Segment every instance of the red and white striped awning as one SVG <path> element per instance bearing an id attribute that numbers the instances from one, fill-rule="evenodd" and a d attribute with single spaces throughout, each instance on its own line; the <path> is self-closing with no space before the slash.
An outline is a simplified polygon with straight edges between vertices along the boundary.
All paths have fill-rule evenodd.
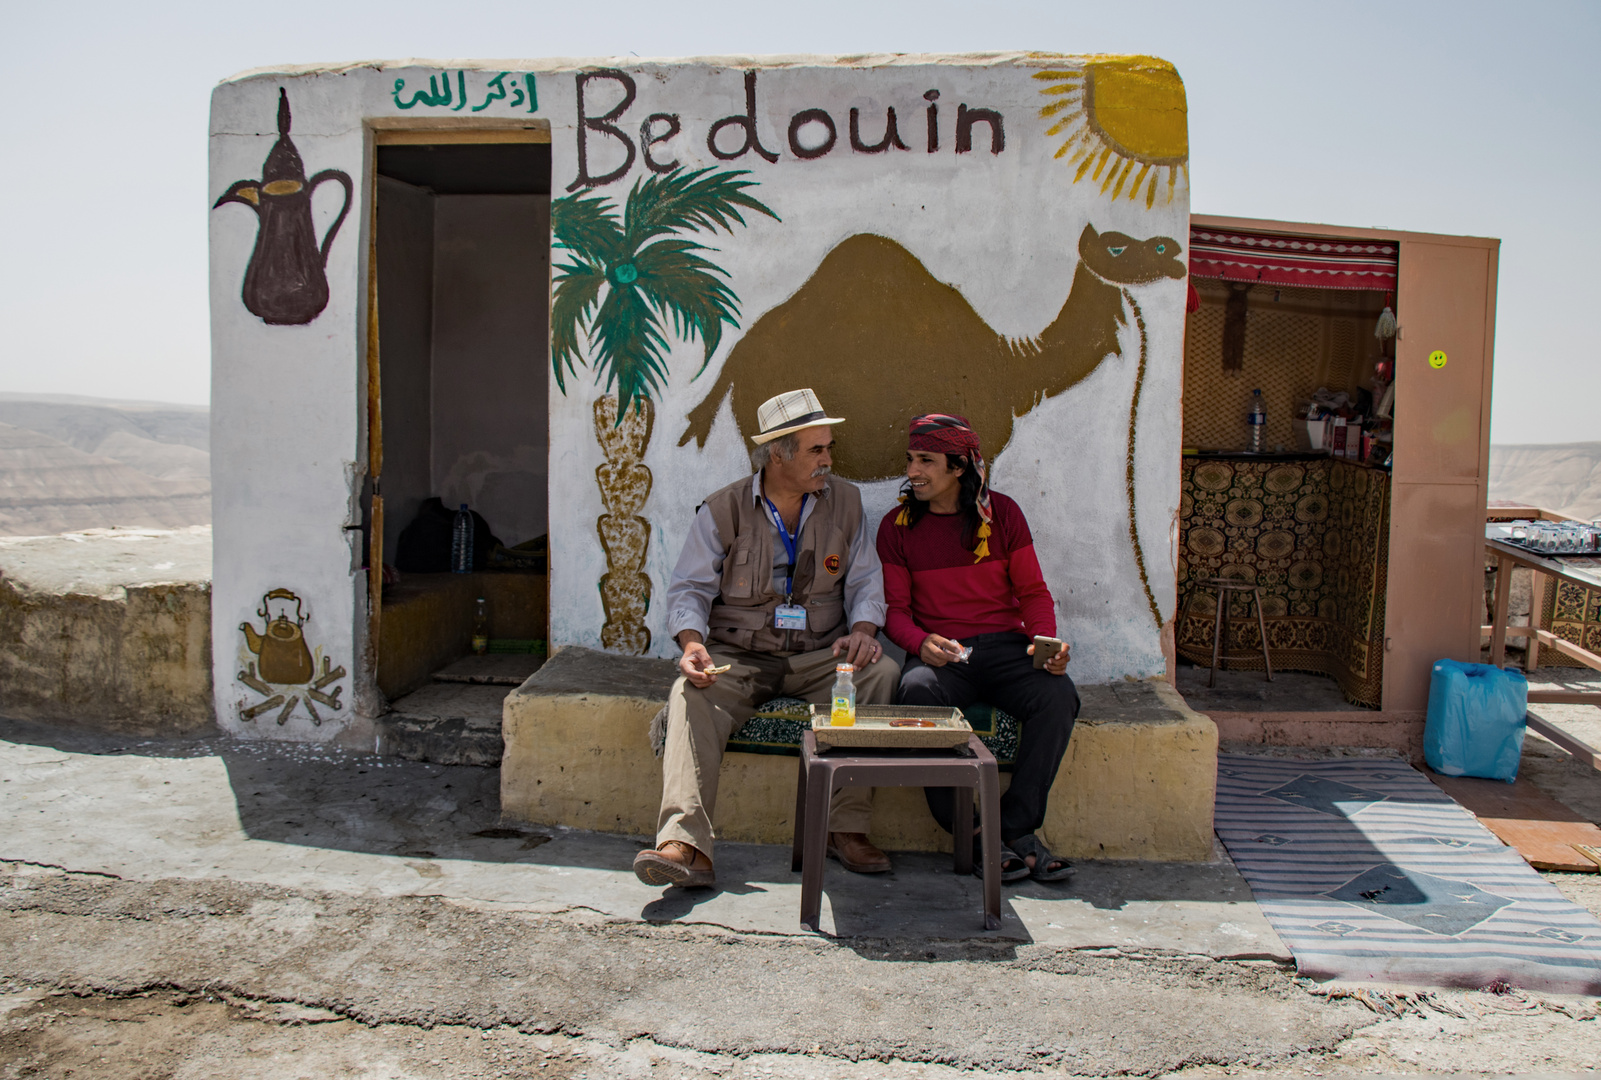
<path id="1" fill-rule="evenodd" d="M 1288 286 L 1356 290 L 1395 290 L 1398 274 L 1398 246 L 1395 242 L 1286 236 L 1192 227 L 1190 234 L 1190 275 L 1197 277 Z"/>

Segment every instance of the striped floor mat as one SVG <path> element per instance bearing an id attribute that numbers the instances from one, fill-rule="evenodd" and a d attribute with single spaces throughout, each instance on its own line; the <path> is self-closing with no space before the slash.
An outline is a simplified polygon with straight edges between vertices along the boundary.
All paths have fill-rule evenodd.
<path id="1" fill-rule="evenodd" d="M 1293 953 L 1300 973 L 1313 978 L 1478 988 L 1503 980 L 1519 987 L 1565 993 L 1601 994 L 1601 924 L 1587 911 L 1569 901 L 1475 819 L 1415 770 L 1401 762 L 1364 759 L 1308 761 L 1220 754 L 1215 823 L 1217 832 L 1268 918 Z"/>

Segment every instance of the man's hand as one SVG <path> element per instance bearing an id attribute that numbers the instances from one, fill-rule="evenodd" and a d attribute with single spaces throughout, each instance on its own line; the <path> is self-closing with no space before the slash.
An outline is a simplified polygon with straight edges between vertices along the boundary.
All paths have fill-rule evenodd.
<path id="1" fill-rule="evenodd" d="M 850 633 L 833 642 L 832 651 L 836 657 L 844 657 L 843 661 L 858 669 L 869 663 L 876 663 L 882 655 L 882 649 L 876 639 L 877 627 L 866 622 L 854 624 Z"/>
<path id="2" fill-rule="evenodd" d="M 1065 669 L 1069 660 L 1070 644 L 1064 641 L 1060 650 L 1043 664 L 1043 669 L 1051 674 L 1060 676 L 1065 674 Z M 1031 643 L 1028 648 L 1028 653 L 1031 657 L 1035 651 L 1035 646 Z"/>
<path id="3" fill-rule="evenodd" d="M 958 641 L 930 633 L 924 640 L 919 650 L 919 656 L 923 663 L 931 667 L 941 667 L 949 663 L 955 662 L 961 651 L 962 647 Z"/>
<path id="4" fill-rule="evenodd" d="M 679 637 L 683 652 L 678 665 L 681 672 L 693 686 L 704 689 L 716 682 L 718 675 L 708 674 L 705 670 L 716 666 L 714 661 L 697 634 L 691 631 L 686 631 Z"/>

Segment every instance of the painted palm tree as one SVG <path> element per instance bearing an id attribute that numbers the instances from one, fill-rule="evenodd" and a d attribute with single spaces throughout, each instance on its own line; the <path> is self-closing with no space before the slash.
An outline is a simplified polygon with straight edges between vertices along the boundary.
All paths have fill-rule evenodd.
<path id="1" fill-rule="evenodd" d="M 605 377 L 605 392 L 593 403 L 595 431 L 607 461 L 596 472 L 606 512 L 597 519 L 597 531 L 607 557 L 607 570 L 598 584 L 607 618 L 600 637 L 605 648 L 641 654 L 649 648 L 650 634 L 643 624 L 652 586 L 643 568 L 650 526 L 639 514 L 650 492 L 651 472 L 641 463 L 653 428 L 653 399 L 667 379 L 668 333 L 686 342 L 700 339 L 704 352 L 698 376 L 719 346 L 725 324 L 737 328 L 738 298 L 725 280 L 728 274 L 702 255 L 713 250 L 681 234 L 732 230 L 746 224 L 741 209 L 779 217 L 745 190 L 757 185 L 744 172 L 703 169 L 654 175 L 635 183 L 619 215 L 609 200 L 585 193 L 552 201 L 553 240 L 569 259 L 558 265 L 551 316 L 553 368 L 558 387 L 565 396 L 567 377 L 586 364 L 579 337 L 587 336 L 596 383 Z"/>

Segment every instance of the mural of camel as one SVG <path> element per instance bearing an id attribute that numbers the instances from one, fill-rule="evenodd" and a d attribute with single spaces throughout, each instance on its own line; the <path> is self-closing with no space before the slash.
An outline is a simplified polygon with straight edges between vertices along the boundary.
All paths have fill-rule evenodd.
<path id="1" fill-rule="evenodd" d="M 994 459 L 1011 440 L 1014 417 L 1081 382 L 1107 357 L 1122 354 L 1117 332 L 1126 322 L 1127 287 L 1185 276 L 1180 245 L 1170 237 L 1135 238 L 1086 226 L 1079 240 L 1080 261 L 1068 296 L 1054 321 L 1036 338 L 1017 342 L 995 333 L 955 287 L 939 282 L 910 251 L 894 241 L 871 233 L 851 236 L 832 249 L 793 297 L 763 315 L 733 348 L 714 385 L 693 410 L 679 444 L 704 445 L 720 406 L 731 390 L 734 420 L 743 434 L 755 430 L 758 404 L 792 387 L 797 372 L 805 372 L 821 393 L 827 386 L 849 387 L 849 397 L 836 406 L 850 421 L 836 428 L 835 472 L 853 480 L 876 480 L 900 475 L 904 465 L 906 423 L 915 412 L 939 411 L 967 415 Z"/>

